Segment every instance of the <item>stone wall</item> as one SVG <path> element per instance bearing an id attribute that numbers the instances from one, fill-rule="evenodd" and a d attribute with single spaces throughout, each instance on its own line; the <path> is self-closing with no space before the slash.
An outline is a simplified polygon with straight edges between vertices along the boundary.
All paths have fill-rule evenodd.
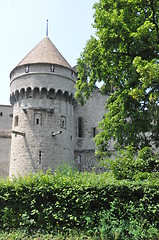
<path id="1" fill-rule="evenodd" d="M 11 130 L 0 130 L 0 177 L 5 177 L 5 178 L 9 176 L 9 171 L 10 155 L 11 139 Z"/>
<path id="2" fill-rule="evenodd" d="M 55 109 L 52 111 L 47 111 L 47 109 L 40 109 L 34 107 L 23 110 L 16 106 L 14 108 L 14 113 L 15 117 L 18 116 L 18 126 L 15 126 L 15 120 L 14 118 L 13 125 L 12 147 L 11 154 L 11 158 L 10 175 L 20 173 L 22 174 L 31 172 L 35 172 L 39 169 L 46 170 L 49 168 L 55 169 L 55 168 L 59 163 L 72 161 L 74 159 L 73 138 L 73 112 L 71 109 L 71 103 L 65 101 L 60 98 L 56 98 L 54 101 L 54 105 Z"/>
<path id="3" fill-rule="evenodd" d="M 98 123 L 102 120 L 103 117 L 106 112 L 105 106 L 106 100 L 109 97 L 101 94 L 100 90 L 97 88 L 92 92 L 92 97 L 88 100 L 84 106 L 82 106 L 78 104 L 75 105 L 75 114 L 74 123 L 75 141 L 74 145 L 75 153 L 75 165 L 81 168 L 83 170 L 81 171 L 87 170 L 87 171 L 92 169 L 96 164 L 95 152 L 96 148 L 93 139 L 95 136 L 99 131 L 98 127 Z M 82 131 L 79 127 L 79 117 L 81 120 L 81 125 Z M 79 158 L 81 158 L 81 162 L 79 165 Z M 81 132 L 81 134 L 79 134 L 79 129 Z"/>
<path id="4" fill-rule="evenodd" d="M 11 129 L 12 125 L 12 118 L 13 114 L 11 113 L 13 113 L 13 109 L 11 105 L 0 105 L 0 129 Z"/>
<path id="5" fill-rule="evenodd" d="M 74 130 L 73 121 L 74 117 L 72 101 L 73 99 L 75 79 L 76 75 L 72 74 L 72 70 L 65 67 L 55 66 L 54 72 L 50 72 L 50 64 L 34 64 L 29 66 L 29 73 L 25 73 L 25 66 L 19 67 L 12 72 L 11 81 L 11 101 L 13 106 L 13 124 L 12 128 L 13 132 L 11 147 L 10 172 L 10 176 L 20 174 L 24 175 L 30 172 L 36 172 L 39 168 L 45 171 L 49 168 L 55 170 L 56 166 L 63 162 L 71 162 L 74 158 Z"/>
<path id="6" fill-rule="evenodd" d="M 9 169 L 10 155 L 11 139 L 11 135 L 12 117 L 12 107 L 9 105 L 0 105 L 0 177 L 8 177 L 9 175 Z"/>
<path id="7" fill-rule="evenodd" d="M 93 139 L 95 135 L 99 132 L 98 128 L 98 124 L 102 119 L 105 112 L 105 102 L 108 96 L 102 95 L 98 88 L 95 89 L 91 97 L 84 106 L 75 103 L 73 108 L 74 81 L 71 70 L 56 66 L 56 74 L 43 74 L 49 66 L 45 64 L 41 66 L 32 66 L 33 78 L 31 73 L 25 75 L 23 66 L 18 68 L 19 76 L 16 71 L 12 71 L 11 84 L 12 82 L 11 95 L 11 101 L 14 107 L 14 116 L 12 115 L 13 109 L 11 105 L 0 105 L 0 177 L 8 176 L 10 166 L 10 175 L 20 173 L 22 174 L 31 172 L 35 172 L 39 169 L 47 170 L 49 168 L 55 169 L 58 164 L 64 162 L 71 162 L 75 159 L 75 166 L 81 171 L 89 171 L 95 168 L 93 166 L 98 166 L 98 162 L 95 157 L 95 152 L 96 148 Z M 10 162 L 10 156 L 11 140 L 12 142 L 11 164 Z M 36 70 L 41 72 L 41 75 L 35 73 Z M 79 123 L 81 125 L 79 130 Z M 10 132 L 12 128 L 13 133 Z"/>
<path id="8" fill-rule="evenodd" d="M 25 73 L 25 66 L 20 66 L 14 69 L 11 73 L 11 77 L 10 81 L 11 85 L 11 95 L 17 91 L 21 91 L 22 88 L 26 91 L 27 88 L 35 89 L 35 87 L 39 87 L 40 92 L 42 88 L 46 88 L 49 92 L 49 89 L 54 89 L 56 93 L 59 89 L 64 93 L 64 92 L 75 93 L 75 89 L 74 86 L 76 79 L 76 75 L 74 71 L 73 73 L 73 70 L 60 66 L 56 65 L 54 65 L 54 72 L 50 72 L 50 64 L 42 64 L 38 63 L 40 64 L 35 64 L 29 65 L 29 72 Z"/>

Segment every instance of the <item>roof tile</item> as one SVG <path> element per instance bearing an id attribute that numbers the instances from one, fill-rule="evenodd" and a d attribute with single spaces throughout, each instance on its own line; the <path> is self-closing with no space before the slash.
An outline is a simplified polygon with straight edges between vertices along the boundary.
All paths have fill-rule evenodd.
<path id="1" fill-rule="evenodd" d="M 44 37 L 24 58 L 18 65 L 19 66 L 28 64 L 43 63 L 47 63 L 60 65 L 69 68 L 71 68 L 70 64 L 68 63 L 55 46 L 48 37 Z"/>

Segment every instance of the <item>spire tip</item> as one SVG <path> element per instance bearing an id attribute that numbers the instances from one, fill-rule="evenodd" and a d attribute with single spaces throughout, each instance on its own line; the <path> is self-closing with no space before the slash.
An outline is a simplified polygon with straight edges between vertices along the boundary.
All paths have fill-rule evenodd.
<path id="1" fill-rule="evenodd" d="M 47 18 L 46 29 L 46 35 L 48 38 L 48 20 Z"/>

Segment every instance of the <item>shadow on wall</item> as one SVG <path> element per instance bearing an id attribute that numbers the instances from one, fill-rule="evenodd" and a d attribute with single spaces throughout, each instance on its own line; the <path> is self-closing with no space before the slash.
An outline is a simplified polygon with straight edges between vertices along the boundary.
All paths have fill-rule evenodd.
<path id="1" fill-rule="evenodd" d="M 29 144 L 26 137 L 24 137 L 27 151 L 28 151 L 29 158 L 32 166 L 33 171 L 36 172 L 37 172 L 38 169 L 33 159 L 32 154 L 30 150 Z"/>

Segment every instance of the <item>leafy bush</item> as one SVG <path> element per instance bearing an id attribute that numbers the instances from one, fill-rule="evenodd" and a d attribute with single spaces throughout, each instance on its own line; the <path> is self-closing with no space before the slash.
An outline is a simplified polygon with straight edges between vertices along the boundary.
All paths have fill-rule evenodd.
<path id="1" fill-rule="evenodd" d="M 86 236 L 84 233 L 75 231 L 74 230 L 69 233 L 70 234 L 56 233 L 58 234 L 50 233 L 46 233 L 34 232 L 33 234 L 29 234 L 26 232 L 22 230 L 15 230 L 8 232 L 3 232 L 5 231 L 0 232 L 0 239 L 7 240 L 15 239 L 16 240 L 72 240 L 70 239 L 75 240 L 93 240 L 92 237 Z M 94 240 L 96 239 L 95 237 Z"/>
<path id="2" fill-rule="evenodd" d="M 88 235 L 103 239 L 137 239 L 137 236 L 141 235 L 141 239 L 157 239 L 159 225 L 158 221 L 159 217 L 159 205 L 158 201 L 159 197 L 159 180 L 155 179 L 140 181 L 132 181 L 126 180 L 118 181 L 109 173 L 98 174 L 92 173 L 80 173 L 69 168 L 67 171 L 58 170 L 53 174 L 50 170 L 44 175 L 41 171 L 35 175 L 31 175 L 23 177 L 15 178 L 12 180 L 0 181 L 0 230 L 7 231 L 14 229 L 21 229 L 31 233 L 35 231 L 43 231 L 47 233 L 58 232 L 68 233 L 74 229 L 84 232 Z"/>
<path id="3" fill-rule="evenodd" d="M 116 179 L 120 180 L 123 179 L 147 179 L 158 178 L 159 176 L 159 154 L 154 152 L 150 147 L 146 147 L 140 150 L 138 150 L 137 154 L 132 146 L 129 146 L 124 149 L 118 151 L 116 157 L 112 158 L 107 158 L 105 159 L 103 164 L 108 168 L 109 167 Z"/>

